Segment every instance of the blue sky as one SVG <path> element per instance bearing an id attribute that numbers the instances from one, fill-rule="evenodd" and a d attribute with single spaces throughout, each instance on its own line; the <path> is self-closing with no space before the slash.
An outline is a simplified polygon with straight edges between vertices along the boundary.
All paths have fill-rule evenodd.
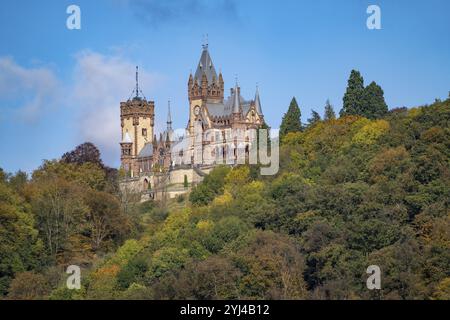
<path id="1" fill-rule="evenodd" d="M 92 141 L 99 146 L 106 163 L 112 166 L 119 166 L 119 103 L 129 97 L 134 85 L 134 65 L 140 65 L 142 90 L 147 98 L 156 101 L 157 130 L 164 129 L 167 110 L 167 99 L 171 100 L 175 128 L 185 128 L 188 116 L 187 83 L 189 72 L 194 71 L 200 55 L 203 35 L 208 33 L 210 52 L 216 68 L 223 72 L 226 88 L 233 86 L 236 74 L 244 97 L 253 99 L 256 83 L 260 86 L 261 101 L 267 122 L 274 128 L 278 127 L 292 97 L 296 96 L 301 108 L 303 122 L 309 117 L 311 108 L 322 113 L 326 99 L 330 99 L 336 111 L 340 110 L 350 69 L 359 69 L 367 84 L 374 80 L 384 88 L 386 100 L 390 108 L 405 106 L 411 107 L 433 102 L 435 98 L 446 99 L 450 90 L 450 0 L 413 1 L 349 0 L 260 1 L 248 0 L 105 0 L 37 1 L 9 0 L 0 4 L 0 166 L 11 173 L 21 169 L 30 172 L 41 164 L 43 159 L 57 158 L 83 141 Z M 381 9 L 382 30 L 370 30 L 366 28 L 367 6 L 376 3 Z M 66 7 L 76 3 L 81 9 L 81 30 L 67 30 L 66 25 Z"/>

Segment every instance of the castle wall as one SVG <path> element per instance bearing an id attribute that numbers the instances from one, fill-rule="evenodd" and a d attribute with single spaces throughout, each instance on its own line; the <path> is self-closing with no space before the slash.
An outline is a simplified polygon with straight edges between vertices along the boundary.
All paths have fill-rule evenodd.
<path id="1" fill-rule="evenodd" d="M 184 184 L 184 177 L 186 174 L 188 182 L 188 183 L 192 183 L 193 179 L 193 175 L 194 173 L 192 169 L 175 169 L 177 170 L 172 170 L 170 173 L 170 183 L 173 184 Z"/>

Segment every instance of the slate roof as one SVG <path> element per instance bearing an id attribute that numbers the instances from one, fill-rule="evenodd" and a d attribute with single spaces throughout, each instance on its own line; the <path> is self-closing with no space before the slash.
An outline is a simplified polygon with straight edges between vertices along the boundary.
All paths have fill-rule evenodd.
<path id="1" fill-rule="evenodd" d="M 212 117 L 226 117 L 231 115 L 233 111 L 233 108 L 235 99 L 235 95 L 233 93 L 233 96 L 227 98 L 223 103 L 207 102 L 206 105 L 207 108 L 209 113 Z M 248 111 L 249 111 L 251 103 L 251 101 L 246 101 L 241 95 L 239 98 L 239 104 L 243 111 L 244 116 Z"/>
<path id="2" fill-rule="evenodd" d="M 147 143 L 139 153 L 138 156 L 140 158 L 147 157 L 151 157 L 153 154 L 153 147 L 152 143 Z"/>
<path id="3" fill-rule="evenodd" d="M 203 73 L 205 73 L 209 84 L 213 83 L 214 78 L 217 82 L 218 77 L 211 58 L 208 51 L 207 46 L 203 47 L 203 51 L 194 76 L 195 79 L 200 85 L 201 83 Z"/>

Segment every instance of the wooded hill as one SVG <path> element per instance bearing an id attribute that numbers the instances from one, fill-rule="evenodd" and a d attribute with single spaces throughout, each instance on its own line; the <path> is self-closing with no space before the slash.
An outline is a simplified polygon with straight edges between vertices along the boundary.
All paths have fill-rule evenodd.
<path id="1" fill-rule="evenodd" d="M 0 174 L 0 292 L 5 298 L 18 299 L 48 298 L 53 299 L 378 299 L 450 299 L 450 99 L 424 107 L 395 109 L 369 119 L 360 115 L 344 114 L 336 120 L 329 108 L 327 120 L 316 119 L 294 130 L 284 129 L 280 151 L 281 168 L 276 176 L 261 177 L 256 166 L 218 167 L 188 196 L 164 203 L 137 204 L 118 192 L 115 171 L 105 167 L 97 157 L 85 157 L 80 150 L 58 161 L 45 162 L 28 180 L 22 173 L 14 175 Z M 65 266 L 76 263 L 82 267 L 82 290 L 68 290 L 65 286 Z M 370 264 L 381 267 L 381 290 L 368 290 L 366 269 Z"/>

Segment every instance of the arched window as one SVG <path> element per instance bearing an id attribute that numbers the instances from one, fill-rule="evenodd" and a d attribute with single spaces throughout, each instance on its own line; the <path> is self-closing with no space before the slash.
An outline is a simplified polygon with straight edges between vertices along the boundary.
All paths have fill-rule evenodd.
<path id="1" fill-rule="evenodd" d="M 143 190 L 148 190 L 149 188 L 149 181 L 145 178 L 143 182 Z"/>

